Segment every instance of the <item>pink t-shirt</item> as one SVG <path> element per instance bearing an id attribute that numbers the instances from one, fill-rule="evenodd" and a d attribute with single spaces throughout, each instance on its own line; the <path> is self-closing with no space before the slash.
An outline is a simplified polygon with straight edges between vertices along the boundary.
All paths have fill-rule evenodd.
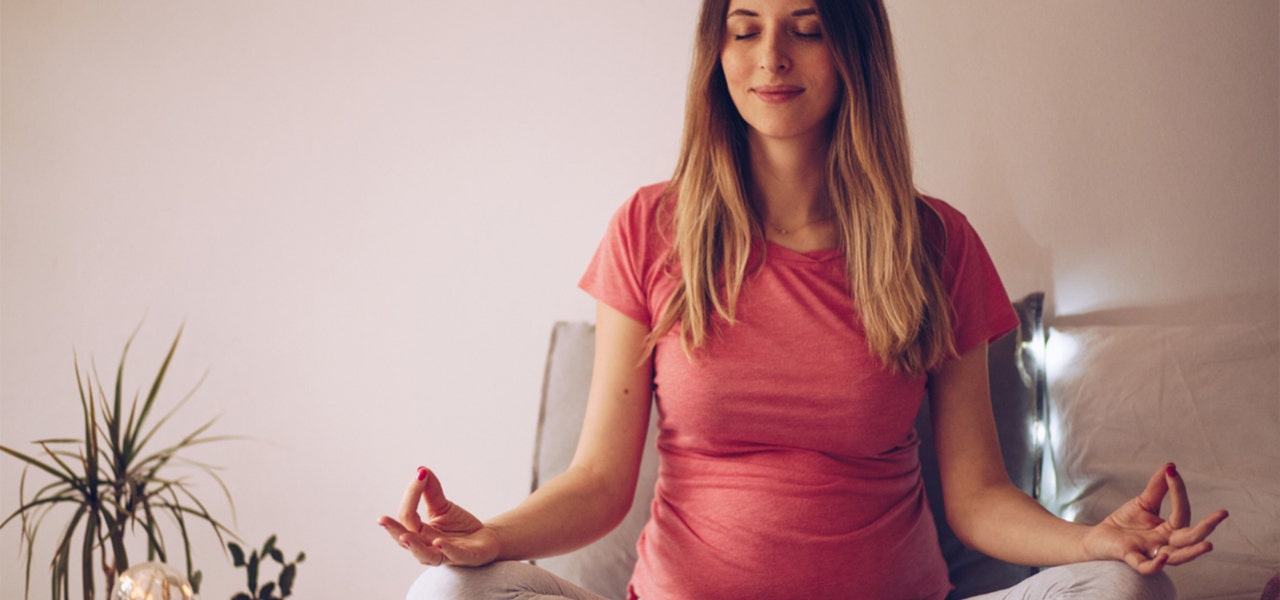
<path id="1" fill-rule="evenodd" d="M 687 358 L 674 331 L 660 339 L 655 352 L 655 396 L 659 412 L 660 469 L 650 518 L 637 544 L 639 558 L 631 583 L 631 593 L 647 599 L 696 600 L 758 598 L 943 598 L 951 588 L 924 492 L 913 423 L 925 392 L 926 378 L 890 375 L 871 357 L 847 287 L 842 251 L 832 249 L 800 253 L 757 239 L 753 260 L 764 254 L 763 266 L 744 282 L 737 309 L 738 323 L 724 328 L 692 362 Z M 579 285 L 598 300 L 651 327 L 676 285 L 668 263 L 670 210 L 660 210 L 666 183 L 643 188 L 619 210 Z M 985 248 L 963 215 L 940 200 L 926 199 L 941 215 L 947 242 L 942 277 L 953 303 L 956 342 L 961 352 L 1010 331 L 1019 323 Z"/>

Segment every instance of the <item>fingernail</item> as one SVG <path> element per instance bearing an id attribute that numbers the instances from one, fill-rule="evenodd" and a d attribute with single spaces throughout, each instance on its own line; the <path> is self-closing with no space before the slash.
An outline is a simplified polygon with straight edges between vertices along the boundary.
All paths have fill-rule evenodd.
<path id="1" fill-rule="evenodd" d="M 427 472 L 425 468 L 419 467 L 417 477 L 419 481 L 425 480 Z"/>
<path id="2" fill-rule="evenodd" d="M 408 542 L 402 542 L 402 546 L 407 549 L 410 547 L 410 543 Z"/>
<path id="3" fill-rule="evenodd" d="M 1178 477 L 1178 473 L 1174 464 L 1171 463 L 1167 465 L 1166 471 L 1167 475 L 1174 478 Z"/>

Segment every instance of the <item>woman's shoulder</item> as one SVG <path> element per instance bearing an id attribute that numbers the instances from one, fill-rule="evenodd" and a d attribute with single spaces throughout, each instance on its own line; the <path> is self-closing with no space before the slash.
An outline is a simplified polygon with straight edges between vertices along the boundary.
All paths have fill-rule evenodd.
<path id="1" fill-rule="evenodd" d="M 667 192 L 671 185 L 671 181 L 662 181 L 643 186 L 638 189 L 636 193 L 636 198 L 642 198 L 647 202 L 657 203 L 667 196 Z"/>
<path id="2" fill-rule="evenodd" d="M 657 211 L 673 198 L 670 190 L 673 190 L 669 181 L 663 181 L 643 186 L 638 189 L 627 204 L 632 210 L 653 216 Z"/>
<path id="3" fill-rule="evenodd" d="M 920 195 L 919 200 L 928 211 L 934 214 L 941 223 L 948 231 L 958 226 L 965 227 L 969 226 L 967 218 L 962 212 L 947 202 L 935 197 L 924 195 Z"/>
<path id="4" fill-rule="evenodd" d="M 966 216 L 959 210 L 950 204 L 938 198 L 920 194 L 919 199 L 921 228 L 927 243 L 938 248 L 946 248 L 947 255 L 962 250 L 976 238 L 976 233 Z"/>
<path id="5" fill-rule="evenodd" d="M 663 225 L 669 224 L 671 213 L 671 196 L 668 192 L 670 188 L 669 182 L 659 182 L 640 187 L 618 210 L 615 216 L 618 225 L 630 230 L 658 231 L 664 229 Z"/>

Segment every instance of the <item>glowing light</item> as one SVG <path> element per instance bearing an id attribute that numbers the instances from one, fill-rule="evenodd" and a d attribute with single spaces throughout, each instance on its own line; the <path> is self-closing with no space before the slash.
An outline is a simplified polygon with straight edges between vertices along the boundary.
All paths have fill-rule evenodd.
<path id="1" fill-rule="evenodd" d="M 1051 382 L 1056 374 L 1066 372 L 1070 367 L 1079 349 L 1079 341 L 1071 335 L 1060 330 L 1053 330 L 1047 341 L 1044 352 L 1045 366 L 1047 375 Z"/>
<path id="2" fill-rule="evenodd" d="M 183 577 L 181 573 L 172 567 L 158 562 L 147 562 L 130 568 L 120 575 L 110 596 L 110 600 L 193 600 L 195 596 L 192 587 Z"/>

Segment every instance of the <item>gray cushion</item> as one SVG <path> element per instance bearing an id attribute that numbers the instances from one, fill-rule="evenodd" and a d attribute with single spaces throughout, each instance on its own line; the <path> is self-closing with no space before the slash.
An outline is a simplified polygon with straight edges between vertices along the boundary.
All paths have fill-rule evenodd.
<path id="1" fill-rule="evenodd" d="M 1043 294 L 1033 294 L 1015 304 L 1023 325 L 989 347 L 989 366 L 993 405 L 1006 466 L 1013 483 L 1033 496 L 1037 493 L 1040 451 L 1034 432 L 1038 412 L 1043 406 L 1043 369 L 1030 349 L 1032 341 L 1042 343 L 1041 314 Z M 534 460 L 533 489 L 568 468 L 575 449 L 585 411 L 594 352 L 594 325 L 562 322 L 555 325 L 548 354 Z M 651 414 L 649 437 L 645 449 L 635 500 L 622 524 L 597 542 L 570 554 L 537 561 L 538 565 L 608 598 L 623 598 L 636 558 L 635 543 L 649 515 L 657 474 L 658 461 L 655 446 L 657 411 Z M 922 440 L 920 451 L 926 487 L 955 590 L 951 597 L 963 597 L 1012 585 L 1034 572 L 1031 568 L 1006 564 L 964 547 L 946 527 L 928 417 L 928 405 L 926 401 L 916 424 Z"/>
<path id="2" fill-rule="evenodd" d="M 593 362 L 595 328 L 592 324 L 559 322 L 554 326 L 546 366 L 534 460 L 533 489 L 567 469 L 575 451 L 585 412 Z M 658 456 L 654 445 L 658 418 L 653 409 L 635 497 L 629 512 L 620 525 L 604 537 L 589 546 L 568 554 L 536 561 L 538 565 L 608 598 L 625 598 L 627 585 L 637 559 L 636 542 L 649 516 L 658 471 Z"/>

